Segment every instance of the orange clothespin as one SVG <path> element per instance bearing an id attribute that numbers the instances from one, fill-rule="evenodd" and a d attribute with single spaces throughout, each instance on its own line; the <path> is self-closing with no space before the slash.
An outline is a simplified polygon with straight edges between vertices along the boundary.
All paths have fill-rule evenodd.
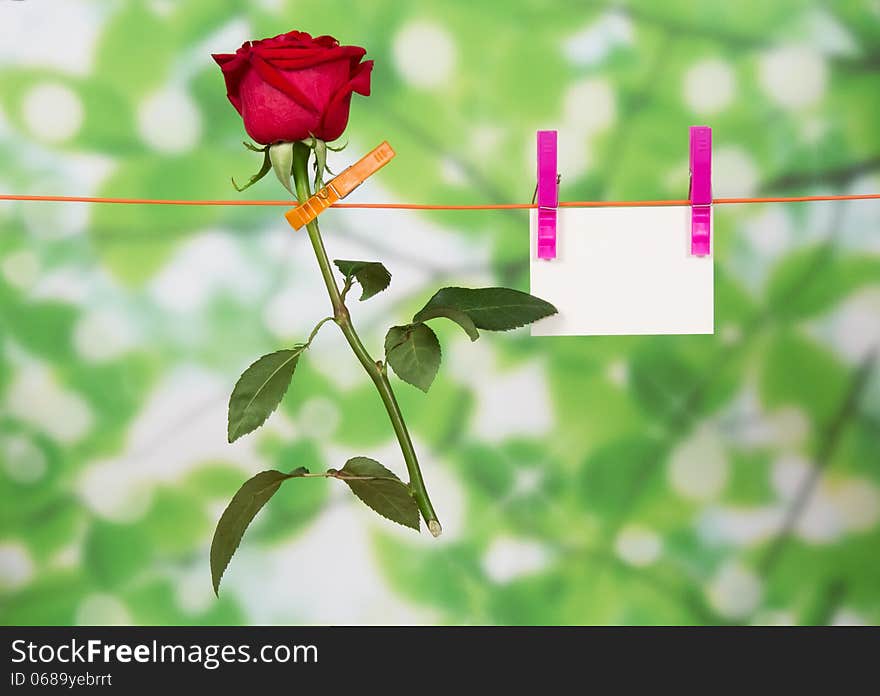
<path id="1" fill-rule="evenodd" d="M 288 211 L 285 216 L 292 227 L 297 231 L 316 217 L 339 200 L 344 198 L 360 185 L 365 180 L 385 165 L 394 157 L 395 153 L 386 140 L 361 159 L 338 175 L 306 201 L 295 208 Z"/>

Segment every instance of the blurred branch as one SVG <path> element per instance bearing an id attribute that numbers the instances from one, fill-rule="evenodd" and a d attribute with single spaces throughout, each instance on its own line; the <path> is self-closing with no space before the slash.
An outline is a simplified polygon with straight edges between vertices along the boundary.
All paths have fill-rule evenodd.
<path id="1" fill-rule="evenodd" d="M 875 172 L 880 171 L 880 155 L 863 160 L 824 170 L 809 172 L 794 172 L 781 175 L 764 183 L 760 189 L 767 191 L 773 191 L 796 188 L 812 185 L 823 184 L 839 187 L 845 186 L 858 177 Z"/>
<path id="2" fill-rule="evenodd" d="M 849 72 L 871 72 L 880 71 L 880 53 L 876 53 L 863 56 L 858 58 L 846 57 L 836 57 L 833 62 L 835 66 L 844 71 Z"/>
<path id="3" fill-rule="evenodd" d="M 669 50 L 671 39 L 667 34 L 662 40 L 656 51 L 653 66 L 647 77 L 634 94 L 630 96 L 627 105 L 627 109 L 619 120 L 615 128 L 611 145 L 606 150 L 606 161 L 602 171 L 602 180 L 607 183 L 612 180 L 614 174 L 624 161 L 624 154 L 628 145 L 634 141 L 633 135 L 633 123 L 644 109 L 649 106 L 654 95 L 656 85 L 662 83 L 660 78 L 671 54 Z"/>
<path id="4" fill-rule="evenodd" d="M 718 624 L 728 623 L 706 603 L 698 584 L 694 581 L 688 568 L 680 565 L 670 566 L 671 578 L 648 568 L 631 566 L 615 555 L 611 538 L 607 537 L 595 544 L 578 540 L 562 541 L 555 546 L 563 563 L 578 566 L 585 561 L 600 564 L 617 575 L 622 575 L 651 589 L 661 596 L 683 607 L 693 615 L 695 620 L 705 624 Z M 562 509 L 555 498 L 548 497 L 542 490 L 532 493 L 545 505 L 544 518 L 555 518 L 551 523 L 555 529 L 569 529 L 578 524 L 570 511 Z M 505 514 L 505 508 L 509 505 L 522 505 L 523 501 L 517 497 L 508 496 L 494 500 L 488 512 L 499 517 Z M 558 536 L 556 531 L 528 529 L 527 533 L 550 538 Z"/>
<path id="5" fill-rule="evenodd" d="M 861 412 L 859 415 L 860 424 L 874 432 L 877 437 L 880 437 L 880 418 L 871 413 Z"/>
<path id="6" fill-rule="evenodd" d="M 877 360 L 878 346 L 875 346 L 856 371 L 851 381 L 850 387 L 839 408 L 826 428 L 810 472 L 804 479 L 787 510 L 780 529 L 759 565 L 763 574 L 769 574 L 778 562 L 822 475 L 831 462 L 843 433 L 853 416 L 857 413 L 861 398 L 870 379 Z"/>
<path id="7" fill-rule="evenodd" d="M 870 45 L 873 41 L 870 30 L 870 23 L 858 22 L 846 11 L 842 11 L 833 0 L 822 0 L 821 5 L 824 11 L 833 16 L 835 21 L 841 25 L 847 33 L 863 46 L 866 44 Z M 835 66 L 842 70 L 851 72 L 872 71 L 880 69 L 880 53 L 873 52 L 856 58 L 849 56 L 836 56 L 832 59 Z"/>
<path id="8" fill-rule="evenodd" d="M 718 625 L 727 623 L 707 605 L 702 595 L 697 587 L 689 584 L 682 586 L 668 580 L 659 574 L 643 568 L 634 568 L 621 560 L 605 549 L 575 548 L 567 549 L 573 551 L 605 565 L 617 572 L 648 587 L 657 593 L 680 604 L 693 615 L 695 619 L 703 624 L 712 625 Z M 677 573 L 678 578 L 683 574 Z"/>
<path id="9" fill-rule="evenodd" d="M 742 51 L 756 51 L 769 49 L 778 42 L 773 37 L 759 36 L 729 30 L 722 23 L 710 24 L 701 24 L 685 21 L 644 6 L 635 6 L 628 3 L 592 0 L 567 3 L 570 7 L 580 9 L 584 6 L 623 13 L 635 21 L 663 31 L 677 39 L 697 39 L 714 41 L 729 48 Z M 845 56 L 831 56 L 829 60 L 835 68 L 849 72 L 871 72 L 880 70 L 880 53 L 871 53 L 856 58 Z M 856 37 L 860 32 L 851 23 L 845 22 L 839 14 L 833 12 L 833 2 L 826 9 Z"/>
<path id="10" fill-rule="evenodd" d="M 722 346 L 716 353 L 703 373 L 701 379 L 697 381 L 678 410 L 677 418 L 670 423 L 673 430 L 679 430 L 687 426 L 694 413 L 699 407 L 708 389 L 724 372 L 726 366 L 732 363 L 731 358 L 739 351 L 743 349 L 759 336 L 764 327 L 773 319 L 774 306 L 764 306 L 743 324 L 741 339 L 734 344 Z M 810 266 L 794 279 L 783 294 L 779 304 L 785 304 L 787 298 L 797 296 L 807 287 L 821 278 L 819 270 L 831 254 L 827 254 L 819 257 L 814 264 Z M 829 251 L 833 249 L 843 206 L 835 204 L 833 217 L 830 224 L 831 232 L 826 241 Z"/>
<path id="11" fill-rule="evenodd" d="M 807 611 L 802 624 L 807 625 L 827 625 L 833 620 L 834 616 L 847 594 L 847 587 L 842 578 L 834 578 L 825 584 L 820 590 L 815 604 Z"/>

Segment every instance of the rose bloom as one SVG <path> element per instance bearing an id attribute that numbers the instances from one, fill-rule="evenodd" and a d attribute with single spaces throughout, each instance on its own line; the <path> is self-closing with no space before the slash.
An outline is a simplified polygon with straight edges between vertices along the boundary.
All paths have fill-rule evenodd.
<path id="1" fill-rule="evenodd" d="M 292 31 L 275 37 L 246 43 L 233 54 L 214 54 L 213 58 L 223 70 L 229 100 L 242 117 L 247 132 L 257 143 L 268 144 L 280 141 L 298 141 L 313 136 L 329 142 L 339 138 L 348 123 L 351 96 L 354 91 L 367 97 L 370 93 L 370 76 L 374 61 L 361 62 L 366 50 L 356 46 L 342 46 L 331 36 L 312 37 L 306 32 Z"/>

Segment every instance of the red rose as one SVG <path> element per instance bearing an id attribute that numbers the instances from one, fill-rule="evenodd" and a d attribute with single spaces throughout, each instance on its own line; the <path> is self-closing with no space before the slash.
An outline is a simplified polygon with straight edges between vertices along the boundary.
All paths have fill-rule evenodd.
<path id="1" fill-rule="evenodd" d="M 348 122 L 351 95 L 354 91 L 367 97 L 370 93 L 370 77 L 373 61 L 361 62 L 366 50 L 356 46 L 342 46 L 331 36 L 311 37 L 308 33 L 292 31 L 272 38 L 246 43 L 233 54 L 217 54 L 212 56 L 223 71 L 229 100 L 243 118 L 246 131 L 257 143 L 268 144 L 280 141 L 299 141 L 313 135 L 325 141 L 332 141 L 340 137 Z"/>

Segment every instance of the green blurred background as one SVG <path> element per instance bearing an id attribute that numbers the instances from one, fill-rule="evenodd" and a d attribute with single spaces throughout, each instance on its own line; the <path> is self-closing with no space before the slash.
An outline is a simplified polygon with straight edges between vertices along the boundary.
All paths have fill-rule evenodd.
<path id="1" fill-rule="evenodd" d="M 239 484 L 261 468 L 338 467 L 351 454 L 370 455 L 404 472 L 378 397 L 336 331 L 324 330 L 298 369 L 292 390 L 266 427 L 230 446 L 225 443 L 225 404 L 237 376 L 255 357 L 302 338 L 329 307 L 309 248 L 273 208 L 182 208 L 0 202 L 0 619 L 4 624 L 407 623 L 877 623 L 880 616 L 880 374 L 871 357 L 880 342 L 880 202 L 722 206 L 715 211 L 716 335 L 695 337 L 531 338 L 526 330 L 468 342 L 454 328 L 441 332 L 445 362 L 429 395 L 396 383 L 446 533 L 438 541 L 383 522 L 333 481 L 307 481 L 284 487 L 252 525 L 214 600 L 207 560 L 213 525 Z M 448 203 L 521 202 L 533 195 L 535 128 L 559 128 L 563 200 L 681 198 L 687 194 L 687 126 L 698 122 L 714 126 L 716 196 L 880 192 L 880 2 L 747 1 L 741 2 L 362 2 L 187 0 L 0 0 L 0 192 L 232 199 L 231 174 L 243 181 L 260 163 L 240 146 L 244 132 L 209 54 L 295 28 L 365 46 L 376 63 L 371 98 L 354 97 L 347 150 L 330 161 L 341 167 L 387 137 L 399 156 L 354 195 L 355 200 Z M 456 212 L 331 211 L 322 220 L 331 256 L 384 261 L 394 275 L 389 291 L 353 309 L 368 346 L 378 350 L 386 326 L 406 319 L 439 285 L 502 283 L 528 289 L 528 219 L 525 211 Z M 267 178 L 244 196 L 279 199 L 281 189 Z"/>

